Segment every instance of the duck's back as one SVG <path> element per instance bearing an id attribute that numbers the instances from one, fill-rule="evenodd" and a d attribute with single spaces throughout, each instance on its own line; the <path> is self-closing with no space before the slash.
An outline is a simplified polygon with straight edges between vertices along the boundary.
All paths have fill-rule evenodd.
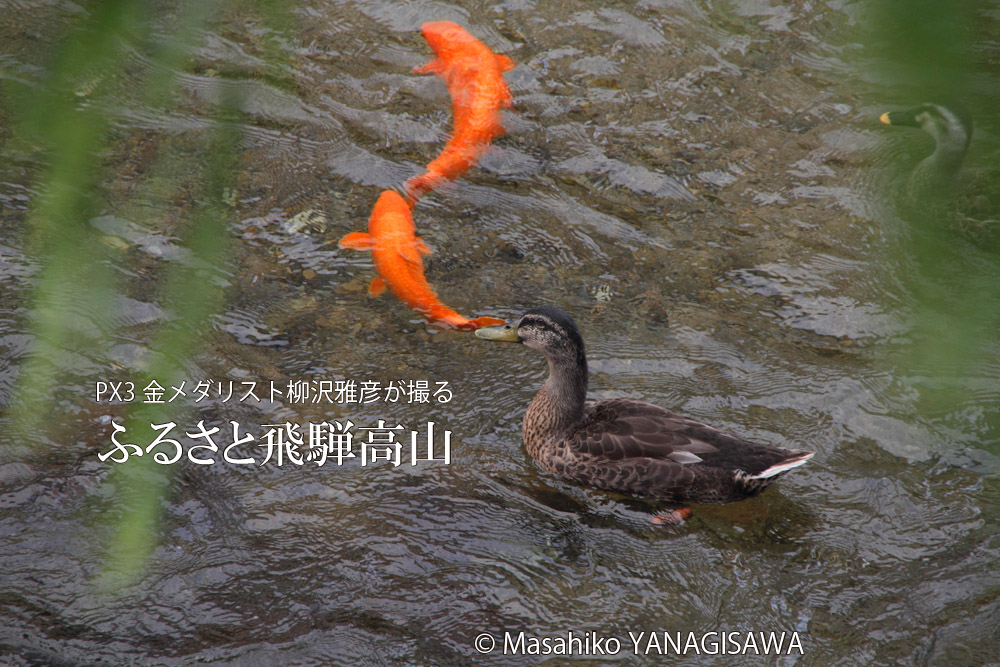
<path id="1" fill-rule="evenodd" d="M 560 441 L 548 443 L 535 458 L 551 472 L 591 486 L 674 502 L 724 502 L 754 496 L 789 469 L 799 465 L 812 456 L 812 452 L 792 451 L 753 442 L 646 402 L 629 399 L 611 399 L 587 405 L 581 422 Z"/>

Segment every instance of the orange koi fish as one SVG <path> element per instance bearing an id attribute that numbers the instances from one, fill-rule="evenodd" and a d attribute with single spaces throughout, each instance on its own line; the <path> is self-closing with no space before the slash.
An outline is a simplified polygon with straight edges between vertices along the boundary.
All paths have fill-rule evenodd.
<path id="1" fill-rule="evenodd" d="M 378 296 L 388 289 L 411 309 L 420 313 L 429 321 L 447 328 L 472 331 L 484 326 L 504 324 L 503 320 L 491 317 L 481 317 L 470 320 L 441 303 L 424 276 L 421 254 L 430 254 L 430 250 L 420 238 L 415 236 L 416 230 L 408 204 L 399 193 L 386 190 L 380 196 L 369 219 L 368 232 L 349 233 L 339 241 L 339 247 L 360 250 L 370 250 L 378 276 L 370 283 L 369 292 L 370 296 Z"/>
<path id="2" fill-rule="evenodd" d="M 414 73 L 434 73 L 440 76 L 446 84 L 453 103 L 454 124 L 452 136 L 439 157 L 428 164 L 425 172 L 407 181 L 404 187 L 411 204 L 444 181 L 456 178 L 474 165 L 493 139 L 503 134 L 504 130 L 499 119 L 499 107 L 509 108 L 512 104 L 512 96 L 502 76 L 503 72 L 513 69 L 514 63 L 509 57 L 495 54 L 484 44 L 452 21 L 423 23 L 421 33 L 438 57 L 426 65 L 414 69 Z"/>

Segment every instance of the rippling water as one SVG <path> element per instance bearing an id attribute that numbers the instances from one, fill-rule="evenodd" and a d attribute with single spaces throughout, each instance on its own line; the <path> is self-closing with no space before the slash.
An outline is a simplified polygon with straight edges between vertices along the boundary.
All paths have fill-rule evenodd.
<path id="1" fill-rule="evenodd" d="M 275 35 L 237 6 L 207 32 L 167 113 L 116 99 L 104 212 L 88 223 L 102 233 L 123 286 L 106 323 L 66 300 L 79 331 L 114 331 L 105 349 L 70 349 L 49 434 L 36 443 L 11 443 L 0 456 L 0 647 L 11 664 L 536 664 L 537 659 L 476 653 L 476 635 L 593 633 L 623 639 L 623 652 L 588 664 L 659 664 L 659 658 L 633 656 L 627 632 L 799 632 L 804 654 L 765 659 L 768 664 L 985 664 L 997 660 L 1000 596 L 997 469 L 1000 339 L 988 339 L 985 365 L 944 379 L 901 364 L 915 318 L 904 226 L 887 211 L 878 169 L 900 146 L 880 128 L 851 34 L 862 19 L 852 3 L 687 2 L 594 3 L 511 1 L 493 3 L 301 2 L 291 25 Z M 422 21 L 457 20 L 518 67 L 506 75 L 516 104 L 503 118 L 508 132 L 465 178 L 424 198 L 414 213 L 419 233 L 434 250 L 425 271 L 444 302 L 468 316 L 495 314 L 512 319 L 538 303 L 556 303 L 576 317 L 589 346 L 592 397 L 640 397 L 755 439 L 819 454 L 759 498 L 732 505 L 699 507 L 683 528 L 654 529 L 645 504 L 564 483 L 538 470 L 520 446 L 520 417 L 546 369 L 531 350 L 486 344 L 464 333 L 434 331 L 392 298 L 369 299 L 370 256 L 336 249 L 340 236 L 363 228 L 380 189 L 398 187 L 438 154 L 451 125 L 450 101 L 438 78 L 411 74 L 431 53 L 417 31 Z M 100 462 L 117 409 L 93 403 L 94 381 L 133 378 L 150 354 L 151 331 L 171 319 L 149 282 L 172 263 L 194 262 L 175 231 L 185 203 L 154 178 L 165 171 L 188 188 L 186 168 L 227 86 L 241 93 L 245 152 L 229 202 L 234 245 L 222 287 L 227 299 L 186 379 L 279 384 L 309 379 L 448 383 L 450 402 L 324 405 L 186 397 L 182 428 L 339 420 L 423 427 L 429 420 L 452 432 L 451 464 L 392 465 L 174 466 L 157 548 L 139 581 L 112 597 L 95 587 L 110 538 L 109 520 L 126 511 L 107 482 L 113 464 Z M 24 235 L 25 211 L 35 196 L 39 162 L 22 155 L 0 165 L 0 403 L 9 403 L 18 368 L 31 350 L 25 322 L 38 266 Z M 71 17 L 69 5 L 10 3 L 5 7 L 2 76 L 30 79 L 43 62 L 28 38 Z M 936 382 L 969 389 L 961 406 L 934 402 Z M 127 52 L 127 77 L 151 65 L 139 53 Z M 145 217 L 154 205 L 171 213 L 162 221 Z M 719 656 L 700 655 L 693 664 L 719 664 Z"/>

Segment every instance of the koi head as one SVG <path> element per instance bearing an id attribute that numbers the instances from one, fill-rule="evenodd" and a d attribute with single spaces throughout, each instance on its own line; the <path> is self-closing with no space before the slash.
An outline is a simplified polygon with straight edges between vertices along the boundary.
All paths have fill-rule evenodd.
<path id="1" fill-rule="evenodd" d="M 387 190 L 382 192 L 376 203 L 369 220 L 369 233 L 376 238 L 383 238 L 387 235 L 395 235 L 414 236 L 415 230 L 410 209 L 406 201 L 397 191 Z"/>
<path id="2" fill-rule="evenodd" d="M 444 60 L 455 55 L 465 46 L 478 42 L 475 38 L 459 25 L 450 21 L 425 22 L 421 27 L 421 33 L 438 57 Z"/>

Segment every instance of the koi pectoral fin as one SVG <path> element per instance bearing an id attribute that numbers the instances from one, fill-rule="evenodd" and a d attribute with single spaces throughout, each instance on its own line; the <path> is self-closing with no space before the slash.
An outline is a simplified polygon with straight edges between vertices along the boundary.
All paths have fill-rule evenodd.
<path id="1" fill-rule="evenodd" d="M 359 250 L 371 250 L 374 246 L 374 241 L 370 234 L 365 232 L 355 232 L 345 235 L 339 242 L 339 248 Z"/>
<path id="2" fill-rule="evenodd" d="M 512 59 L 504 55 L 496 55 L 496 60 L 499 67 L 502 72 L 510 71 L 515 68 L 515 64 Z"/>
<path id="3" fill-rule="evenodd" d="M 385 292 L 387 288 L 387 286 L 383 278 L 377 277 L 371 281 L 369 288 L 369 296 L 374 297 L 379 296 Z"/>
<path id="4" fill-rule="evenodd" d="M 412 71 L 415 74 L 428 74 L 426 73 L 440 74 L 444 72 L 445 68 L 445 64 L 439 59 L 436 59 L 422 66 L 414 67 Z"/>
<path id="5" fill-rule="evenodd" d="M 415 246 L 419 253 L 426 255 L 430 255 L 433 253 L 432 249 L 428 246 L 426 244 L 420 237 L 416 237 L 414 243 Z"/>
<path id="6" fill-rule="evenodd" d="M 513 97 L 509 88 L 502 80 L 496 88 L 496 98 L 500 107 L 507 108 L 511 108 L 513 105 Z"/>

